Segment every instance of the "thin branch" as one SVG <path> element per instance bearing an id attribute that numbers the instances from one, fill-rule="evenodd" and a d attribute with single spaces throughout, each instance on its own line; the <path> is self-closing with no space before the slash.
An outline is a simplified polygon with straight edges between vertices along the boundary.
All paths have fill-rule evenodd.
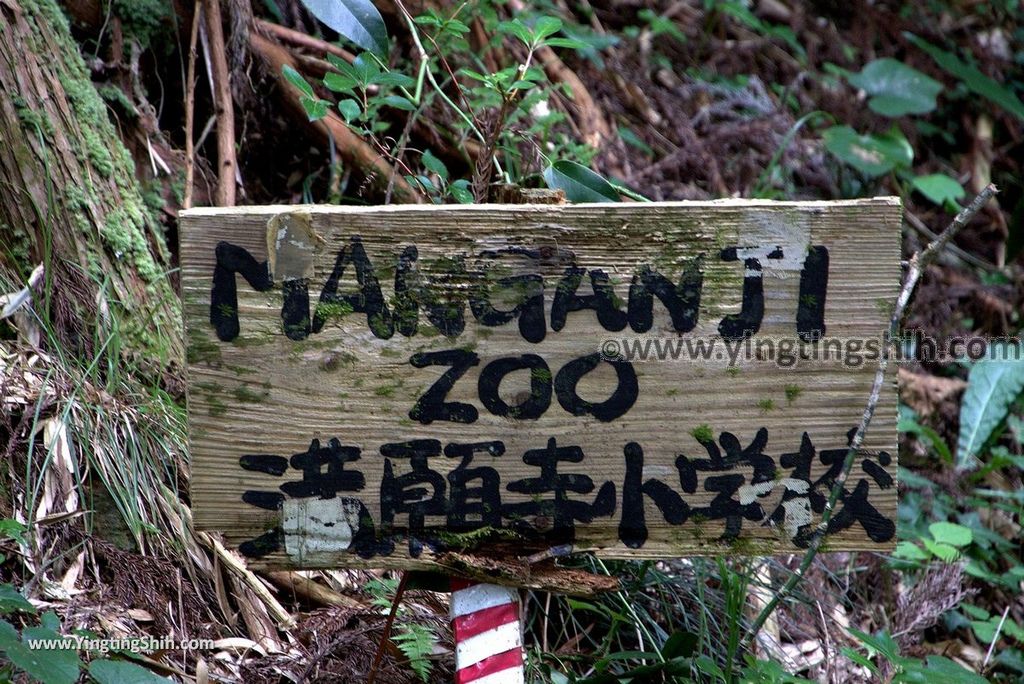
<path id="1" fill-rule="evenodd" d="M 896 338 L 907 305 L 924 271 L 937 257 L 940 252 L 956 235 L 998 191 L 994 184 L 989 184 L 967 207 L 960 211 L 950 224 L 923 252 L 915 253 L 909 262 L 907 275 L 892 312 L 887 332 L 888 336 L 881 355 L 868 402 L 859 425 L 849 445 L 841 472 L 834 483 L 817 528 L 798 568 L 757 616 L 747 631 L 743 641 L 748 642 L 754 638 L 778 606 L 795 588 L 803 578 L 817 554 L 825 538 L 834 508 L 841 495 L 874 414 L 885 381 L 889 358 L 889 342 Z M 736 654 L 731 652 L 730 657 L 734 658 Z"/>
<path id="2" fill-rule="evenodd" d="M 195 71 L 197 55 L 197 47 L 198 31 L 201 18 L 201 0 L 195 0 L 190 38 L 188 60 L 185 100 L 185 135 L 186 139 L 185 162 L 185 184 L 183 204 L 184 210 L 192 207 L 194 176 L 194 122 L 195 90 L 196 86 Z"/>
<path id="3" fill-rule="evenodd" d="M 254 24 L 257 29 L 287 43 L 322 53 L 334 55 L 350 63 L 354 61 L 355 55 L 340 47 L 293 29 L 261 19 L 255 19 Z"/>
<path id="4" fill-rule="evenodd" d="M 218 162 L 218 183 L 215 195 L 215 203 L 219 206 L 234 206 L 236 198 L 236 165 L 234 113 L 220 7 L 220 0 L 204 0 L 205 22 L 210 44 L 210 63 L 214 76 L 214 97 L 217 122 Z"/>

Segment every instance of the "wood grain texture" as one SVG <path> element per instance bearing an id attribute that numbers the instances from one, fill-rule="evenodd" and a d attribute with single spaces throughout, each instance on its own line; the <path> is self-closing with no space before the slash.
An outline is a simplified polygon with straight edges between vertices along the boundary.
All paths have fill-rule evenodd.
<path id="1" fill-rule="evenodd" d="M 740 313 L 755 257 L 763 270 L 763 318 L 749 345 L 797 341 L 797 311 L 816 302 L 800 285 L 807 255 L 815 246 L 828 249 L 827 288 L 824 310 L 825 338 L 879 343 L 899 287 L 901 206 L 895 197 L 829 203 L 740 201 L 546 206 L 249 207 L 187 210 L 181 218 L 182 289 L 189 346 L 189 418 L 192 459 L 192 506 L 198 528 L 222 531 L 231 545 L 290 529 L 290 543 L 250 559 L 257 565 L 284 567 L 317 566 L 444 567 L 463 550 L 522 557 L 567 539 L 544 534 L 558 524 L 545 514 L 517 516 L 524 503 L 550 500 L 549 493 L 521 494 L 506 488 L 511 483 L 538 476 L 541 468 L 524 462 L 523 454 L 555 440 L 558 447 L 578 446 L 586 456 L 581 463 L 559 462 L 558 473 L 586 475 L 593 489 L 567 495 L 569 500 L 593 504 L 604 482 L 614 486 L 614 512 L 574 526 L 573 547 L 608 557 L 660 558 L 691 554 L 799 552 L 798 521 L 805 533 L 819 520 L 814 497 L 828 494 L 827 451 L 844 451 L 848 433 L 861 419 L 876 365 L 860 351 L 860 365 L 802 359 L 787 369 L 754 353 L 731 366 L 726 359 L 632 361 L 639 391 L 626 414 L 606 422 L 590 414 L 572 415 L 555 396 L 536 420 L 494 415 L 480 400 L 479 375 L 496 359 L 532 354 L 543 358 L 551 375 L 515 371 L 501 381 L 496 395 L 514 407 L 531 396 L 531 376 L 542 384 L 576 359 L 598 353 L 604 340 L 674 343 L 707 339 L 725 353 L 718 326 L 725 316 Z M 360 238 L 389 310 L 394 311 L 397 257 L 410 245 L 418 248 L 417 270 L 449 297 L 458 298 L 485 282 L 498 294 L 500 278 L 537 273 L 543 278 L 544 339 L 526 342 L 516 321 L 493 327 L 482 326 L 467 305 L 464 331 L 453 339 L 440 334 L 420 309 L 416 335 L 375 336 L 366 315 L 337 304 L 320 308 L 327 314 L 323 329 L 296 341 L 282 331 L 282 283 L 308 282 L 311 317 L 340 253 L 352 254 L 352 236 Z M 501 457 L 477 454 L 470 467 L 492 466 L 500 477 L 502 528 L 453 535 L 444 515 L 428 515 L 421 536 L 428 542 L 413 559 L 404 534 L 410 516 L 397 512 L 391 531 L 397 535 L 393 553 L 364 558 L 341 547 L 361 526 L 356 498 L 381 531 L 380 490 L 388 461 L 394 478 L 410 472 L 410 459 L 385 457 L 382 444 L 432 438 L 444 445 L 500 440 L 506 449 Z M 587 269 L 576 295 L 592 295 L 589 270 L 607 273 L 615 307 L 627 312 L 633 279 L 645 264 L 675 283 L 696 263 L 703 278 L 696 326 L 680 334 L 657 296 L 653 300 L 653 326 L 645 333 L 605 330 L 592 310 L 569 311 L 562 330 L 552 330 L 551 305 L 568 266 Z M 896 390 L 889 382 L 844 495 L 846 525 L 827 540 L 827 549 L 888 549 L 896 540 L 884 532 L 896 516 Z M 280 494 L 282 484 L 303 479 L 294 462 L 281 476 L 242 468 L 239 459 L 250 454 L 292 456 L 333 438 L 360 450 L 359 459 L 344 466 L 366 477 L 362 491 L 338 492 L 348 503 L 324 499 L 270 510 L 242 502 L 246 490 Z M 249 252 L 256 262 L 274 261 L 274 287 L 260 293 L 236 276 L 238 336 L 223 342 L 211 322 L 211 299 L 217 246 L 225 241 Z M 449 367 L 409 363 L 414 354 L 455 349 L 476 354 L 480 361 L 457 380 L 443 401 L 471 404 L 479 413 L 474 423 L 413 420 L 409 411 Z M 584 401 L 603 402 L 616 387 L 616 365 L 602 362 L 580 379 L 575 390 Z M 661 481 L 689 507 L 683 524 L 671 524 L 642 483 Z M 768 432 L 762 452 L 774 465 L 768 482 L 755 458 L 728 457 L 716 466 L 708 449 L 749 448 L 762 428 Z M 295 541 L 294 533 L 320 511 L 351 527 Z M 636 549 L 636 509 L 621 526 L 624 491 L 640 492 L 648 538 Z M 642 475 L 627 481 L 625 449 L 630 442 L 643 448 Z M 808 477 L 795 466 L 805 432 L 813 446 Z M 440 455 L 427 459 L 431 470 L 447 476 L 461 459 Z M 356 293 L 355 268 L 349 264 L 338 283 L 338 293 Z M 726 477 L 739 475 L 743 484 L 733 492 L 718 493 Z M 469 274 L 451 275 L 460 256 Z M 685 473 L 693 471 L 698 485 L 688 492 Z"/>

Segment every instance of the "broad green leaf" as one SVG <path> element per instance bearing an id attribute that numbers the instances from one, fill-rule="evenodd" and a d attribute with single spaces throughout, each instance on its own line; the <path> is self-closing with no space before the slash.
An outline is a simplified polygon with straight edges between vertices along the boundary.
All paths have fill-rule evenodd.
<path id="1" fill-rule="evenodd" d="M 930 557 L 919 546 L 909 541 L 900 541 L 897 545 L 892 555 L 897 558 L 912 561 L 927 561 Z"/>
<path id="2" fill-rule="evenodd" d="M 0 615 L 5 615 L 13 612 L 20 611 L 31 613 L 35 613 L 36 611 L 33 605 L 12 585 L 8 583 L 0 584 Z"/>
<path id="3" fill-rule="evenodd" d="M 350 122 L 358 118 L 361 112 L 360 104 L 355 99 L 343 99 L 338 102 L 338 108 L 346 122 Z"/>
<path id="4" fill-rule="evenodd" d="M 929 524 L 929 531 L 936 541 L 960 548 L 967 546 L 973 541 L 973 535 L 970 528 L 954 523 L 944 521 L 940 521 Z"/>
<path id="5" fill-rule="evenodd" d="M 550 188 L 563 190 L 568 200 L 575 203 L 606 202 L 615 202 L 619 200 L 619 194 L 609 182 L 600 175 L 581 165 L 571 161 L 563 160 L 555 162 L 544 171 L 544 178 Z"/>
<path id="6" fill-rule="evenodd" d="M 416 80 L 402 73 L 391 71 L 385 71 L 376 76 L 373 80 L 375 84 L 405 88 L 410 89 L 416 87 Z"/>
<path id="7" fill-rule="evenodd" d="M 853 628 L 848 628 L 849 632 L 863 644 L 867 646 L 891 661 L 896 660 L 899 656 L 899 647 L 889 634 L 883 631 L 874 635 L 863 632 Z"/>
<path id="8" fill-rule="evenodd" d="M 27 527 L 16 520 L 9 518 L 0 519 L 0 537 L 12 539 L 22 544 L 26 544 L 23 534 Z"/>
<path id="9" fill-rule="evenodd" d="M 128 661 L 104 659 L 102 660 L 95 660 L 90 663 L 88 669 L 89 673 L 98 684 L 168 684 L 171 680 L 157 675 L 144 667 Z"/>
<path id="10" fill-rule="evenodd" d="M 356 80 L 349 75 L 330 72 L 324 76 L 323 83 L 330 90 L 334 92 L 351 93 L 357 84 Z"/>
<path id="11" fill-rule="evenodd" d="M 364 53 L 355 57 L 351 65 L 356 78 L 360 85 L 363 87 L 370 85 L 381 73 L 380 67 L 370 54 Z"/>
<path id="12" fill-rule="evenodd" d="M 319 20 L 345 38 L 362 48 L 384 56 L 388 51 L 388 39 L 386 27 L 380 14 L 370 0 L 301 0 L 307 9 Z"/>
<path id="13" fill-rule="evenodd" d="M 315 121 L 323 118 L 327 113 L 330 102 L 317 98 L 302 96 L 300 102 L 304 109 L 310 121 Z"/>
<path id="14" fill-rule="evenodd" d="M 942 91 L 942 85 L 921 72 L 891 58 L 884 58 L 873 61 L 864 67 L 860 73 L 848 76 L 848 80 L 852 85 L 865 91 L 870 97 L 868 104 L 873 111 L 888 117 L 896 117 L 908 114 L 924 114 L 936 108 L 936 96 Z"/>
<path id="15" fill-rule="evenodd" d="M 725 674 L 719 665 L 708 656 L 702 655 L 693 660 L 695 665 L 699 671 L 705 674 L 716 677 L 722 680 L 725 680 Z"/>
<path id="16" fill-rule="evenodd" d="M 78 652 L 75 648 L 43 648 L 40 642 L 71 641 L 52 630 L 39 627 L 31 627 L 23 630 L 21 643 L 10 644 L 5 652 L 8 659 L 17 667 L 44 684 L 72 684 L 78 680 L 81 663 Z M 29 648 L 29 642 L 36 642 L 36 648 Z"/>
<path id="17" fill-rule="evenodd" d="M 956 180 L 944 174 L 933 174 L 914 178 L 912 182 L 913 187 L 934 203 L 940 206 L 944 206 L 948 204 L 955 204 L 965 196 L 965 190 Z"/>
<path id="18" fill-rule="evenodd" d="M 383 98 L 383 103 L 389 106 L 405 111 L 415 111 L 416 107 L 409 99 L 398 95 L 390 95 Z"/>
<path id="19" fill-rule="evenodd" d="M 497 26 L 498 31 L 502 33 L 512 35 L 518 38 L 527 45 L 531 44 L 533 40 L 533 34 L 527 26 L 518 19 L 500 22 Z"/>
<path id="20" fill-rule="evenodd" d="M 686 658 L 691 656 L 697 648 L 699 637 L 695 633 L 681 630 L 673 633 L 665 642 L 661 650 L 661 654 L 665 659 L 682 658 Z"/>
<path id="21" fill-rule="evenodd" d="M 946 563 L 951 563 L 956 561 L 959 557 L 959 552 L 957 548 L 948 544 L 931 540 L 923 537 L 920 541 L 931 554 L 940 560 Z"/>
<path id="22" fill-rule="evenodd" d="M 851 127 L 844 125 L 830 127 L 823 132 L 823 138 L 826 149 L 839 159 L 871 177 L 880 176 L 896 168 L 909 167 L 913 160 L 913 150 L 903 135 L 896 130 L 883 134 L 873 134 L 859 135 Z"/>
<path id="23" fill-rule="evenodd" d="M 310 98 L 314 98 L 314 92 L 312 87 L 299 72 L 289 65 L 284 65 L 282 71 L 286 79 L 300 90 L 303 95 Z"/>
<path id="24" fill-rule="evenodd" d="M 913 34 L 907 32 L 907 37 L 912 43 L 925 52 L 944 70 L 960 79 L 968 89 L 1012 113 L 1024 120 L 1024 103 L 1009 89 L 984 74 L 976 68 L 962 61 L 957 55 L 937 47 Z"/>
<path id="25" fill-rule="evenodd" d="M 425 168 L 426 168 L 437 175 L 444 180 L 447 180 L 449 176 L 448 170 L 444 163 L 438 158 L 428 149 L 424 151 L 421 160 Z"/>
<path id="26" fill-rule="evenodd" d="M 943 656 L 929 655 L 925 660 L 924 672 L 928 674 L 928 682 L 941 682 L 945 684 L 987 684 L 989 680 L 974 672 L 965 668 L 954 661 Z"/>
<path id="27" fill-rule="evenodd" d="M 537 20 L 533 28 L 535 39 L 542 40 L 560 31 L 562 27 L 562 21 L 556 17 L 544 16 Z"/>
<path id="28" fill-rule="evenodd" d="M 968 374 L 968 385 L 962 401 L 960 413 L 960 430 L 957 447 L 957 469 L 962 470 L 973 468 L 977 465 L 976 455 L 1007 414 L 1010 406 L 1024 388 L 1024 348 L 1020 344 L 992 343 L 989 348 L 989 356 L 976 362 Z"/>
<path id="29" fill-rule="evenodd" d="M 469 181 L 465 179 L 460 179 L 455 181 L 449 186 L 449 190 L 452 196 L 458 203 L 465 204 L 473 203 L 474 197 L 469 188 Z"/>

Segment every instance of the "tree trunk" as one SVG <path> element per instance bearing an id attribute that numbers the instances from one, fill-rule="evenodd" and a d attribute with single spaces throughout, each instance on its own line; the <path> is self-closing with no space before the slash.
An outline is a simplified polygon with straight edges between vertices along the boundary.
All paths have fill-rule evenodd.
<path id="1" fill-rule="evenodd" d="M 138 367 L 160 375 L 181 362 L 183 345 L 179 303 L 168 276 L 172 261 L 162 229 L 138 184 L 132 158 L 121 142 L 70 33 L 68 21 L 54 0 L 0 0 L 0 274 L 8 286 L 23 284 L 34 265 L 45 264 L 45 288 L 37 294 L 35 307 L 55 340 L 79 356 L 91 359 L 105 343 L 109 354 L 119 349 L 132 354 Z"/>

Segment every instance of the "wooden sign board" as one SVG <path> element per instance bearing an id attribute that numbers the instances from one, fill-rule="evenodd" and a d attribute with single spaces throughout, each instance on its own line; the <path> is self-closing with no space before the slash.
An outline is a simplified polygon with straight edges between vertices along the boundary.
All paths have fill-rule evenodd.
<path id="1" fill-rule="evenodd" d="M 189 402 L 193 510 L 197 528 L 222 531 L 256 565 L 295 567 L 435 567 L 441 554 L 451 550 L 520 556 L 567 544 L 608 557 L 661 558 L 692 554 L 797 552 L 808 544 L 866 403 L 900 275 L 900 203 L 894 198 L 836 202 L 719 202 L 628 204 L 341 207 L 247 207 L 183 211 L 181 225 L 182 288 L 189 344 Z M 896 391 L 890 381 L 832 520 L 828 549 L 889 549 L 895 543 Z"/>

